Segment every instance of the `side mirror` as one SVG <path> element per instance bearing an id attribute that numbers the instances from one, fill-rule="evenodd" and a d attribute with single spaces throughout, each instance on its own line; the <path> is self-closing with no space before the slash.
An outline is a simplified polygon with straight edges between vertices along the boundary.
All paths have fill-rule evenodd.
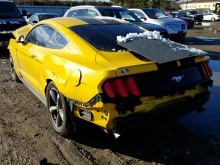
<path id="1" fill-rule="evenodd" d="M 32 23 L 36 24 L 37 23 L 39 22 L 35 20 L 34 19 Z"/>
<path id="2" fill-rule="evenodd" d="M 142 21 L 146 21 L 147 19 L 144 17 L 140 17 L 141 22 Z"/>
<path id="3" fill-rule="evenodd" d="M 26 10 L 22 10 L 22 16 L 27 16 L 27 11 Z"/>
<path id="4" fill-rule="evenodd" d="M 18 38 L 18 43 L 24 43 L 25 41 L 25 39 L 23 35 Z"/>

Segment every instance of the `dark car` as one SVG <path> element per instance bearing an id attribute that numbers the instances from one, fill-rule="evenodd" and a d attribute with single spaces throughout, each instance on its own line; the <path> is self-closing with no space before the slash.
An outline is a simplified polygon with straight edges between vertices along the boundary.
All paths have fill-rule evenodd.
<path id="1" fill-rule="evenodd" d="M 12 32 L 18 28 L 19 28 L 27 24 L 23 17 L 24 16 L 26 15 L 26 11 L 22 11 L 22 15 L 14 3 L 10 1 L 0 1 L 0 47 L 4 47 L 8 46 L 9 41 L 13 36 Z"/>
<path id="2" fill-rule="evenodd" d="M 96 17 L 103 16 L 112 17 L 124 20 L 136 25 L 140 26 L 150 31 L 155 31 L 153 30 L 159 31 L 161 35 L 165 38 L 169 38 L 169 35 L 166 29 L 166 28 L 163 27 L 159 25 L 149 24 L 151 23 L 145 23 L 140 20 L 140 19 L 127 9 L 119 7 L 115 7 L 97 6 L 75 6 L 77 7 L 72 7 L 68 10 L 66 12 L 64 15 L 64 17 Z"/>
<path id="3" fill-rule="evenodd" d="M 198 13 L 197 11 L 191 10 L 182 10 L 178 12 L 180 13 L 179 14 L 185 17 L 187 17 L 191 18 L 195 21 L 202 22 L 203 18 L 203 15 Z"/>
<path id="4" fill-rule="evenodd" d="M 188 17 L 184 17 L 177 12 L 166 12 L 167 14 L 173 18 L 181 19 L 182 20 L 186 22 L 188 30 L 189 29 L 194 27 L 194 20 Z"/>
<path id="5" fill-rule="evenodd" d="M 59 17 L 59 15 L 58 14 L 50 13 L 37 13 L 33 14 L 30 18 L 28 22 L 30 24 L 35 24 L 43 20 L 47 19 L 56 18 L 54 17 Z"/>

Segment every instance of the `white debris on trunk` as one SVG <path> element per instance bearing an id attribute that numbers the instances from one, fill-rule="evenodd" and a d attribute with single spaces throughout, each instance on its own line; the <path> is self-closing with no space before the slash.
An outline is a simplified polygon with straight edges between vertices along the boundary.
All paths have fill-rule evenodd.
<path id="1" fill-rule="evenodd" d="M 202 50 L 190 47 L 186 45 L 177 43 L 169 40 L 169 39 L 164 38 L 161 36 L 159 31 L 152 31 L 154 32 L 149 31 L 145 31 L 142 33 L 130 33 L 125 36 L 117 36 L 117 41 L 120 42 L 126 42 L 131 41 L 137 39 L 153 39 L 160 40 L 166 43 L 175 51 L 189 51 L 189 52 L 201 55 L 209 54 L 208 53 Z M 172 47 L 172 44 L 178 45 L 181 47 L 176 47 L 175 45 L 175 48 Z"/>
<path id="2" fill-rule="evenodd" d="M 101 19 L 109 20 L 113 20 L 124 23 L 129 23 L 129 21 L 123 20 L 118 18 L 106 16 L 97 16 L 94 18 L 99 19 L 103 20 Z"/>

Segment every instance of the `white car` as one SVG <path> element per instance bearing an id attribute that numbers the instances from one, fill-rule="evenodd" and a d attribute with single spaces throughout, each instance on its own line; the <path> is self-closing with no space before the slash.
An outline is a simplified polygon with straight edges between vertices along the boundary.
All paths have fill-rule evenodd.
<path id="1" fill-rule="evenodd" d="M 203 20 L 210 21 L 215 21 L 220 20 L 220 15 L 213 13 L 207 13 L 203 16 Z"/>
<path id="2" fill-rule="evenodd" d="M 146 8 L 142 9 L 134 8 L 130 8 L 132 9 L 127 9 L 132 12 L 140 19 L 144 22 L 164 26 L 167 30 L 170 36 L 170 39 L 176 41 L 183 43 L 185 43 L 185 38 L 187 31 L 187 27 L 185 22 L 181 20 L 171 18 L 170 16 L 161 10 L 157 9 L 152 9 Z"/>

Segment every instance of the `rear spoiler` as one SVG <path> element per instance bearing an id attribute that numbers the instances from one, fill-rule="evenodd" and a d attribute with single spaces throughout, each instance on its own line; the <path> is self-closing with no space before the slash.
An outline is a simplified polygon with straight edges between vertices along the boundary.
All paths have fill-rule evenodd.
<path id="1" fill-rule="evenodd" d="M 118 42 L 119 45 L 127 49 L 130 51 L 137 53 L 142 56 L 155 62 L 160 64 L 172 61 L 186 58 L 196 56 L 203 56 L 208 54 L 207 52 L 194 48 L 189 47 L 186 45 L 181 44 L 170 41 L 166 42 L 160 40 L 152 39 L 135 39 L 137 40 L 133 40 L 126 42 Z"/>

